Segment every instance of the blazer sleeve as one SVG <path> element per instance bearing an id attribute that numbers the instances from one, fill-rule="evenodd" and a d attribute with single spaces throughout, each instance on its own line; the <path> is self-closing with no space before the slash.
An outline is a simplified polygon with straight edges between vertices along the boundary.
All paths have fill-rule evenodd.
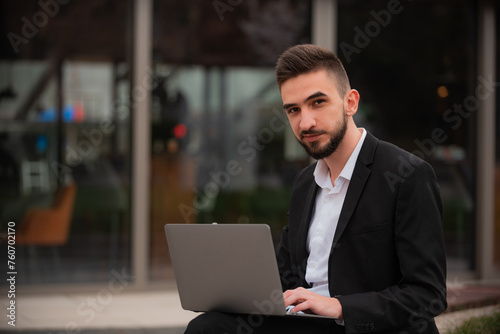
<path id="1" fill-rule="evenodd" d="M 296 288 L 300 286 L 301 280 L 297 271 L 292 269 L 294 268 L 290 260 L 290 255 L 288 247 L 289 243 L 288 225 L 283 228 L 281 236 L 281 240 L 277 248 L 277 262 L 280 275 L 281 283 L 283 291 Z"/>
<path id="2" fill-rule="evenodd" d="M 431 166 L 423 162 L 398 182 L 396 192 L 396 208 L 394 214 L 394 245 L 401 277 L 399 282 L 380 291 L 374 291 L 337 296 L 342 306 L 346 333 L 371 332 L 388 332 L 397 328 L 405 329 L 409 327 L 409 333 L 432 333 L 436 331 L 433 318 L 445 310 L 447 306 L 446 297 L 446 267 L 444 245 L 442 230 L 442 207 L 440 193 L 435 174 Z"/>
<path id="3" fill-rule="evenodd" d="M 288 225 L 283 228 L 280 242 L 277 247 L 276 252 L 277 260 L 283 291 L 300 287 L 308 288 L 309 286 L 305 280 L 305 275 L 308 253 L 306 248 L 307 232 L 312 211 L 312 207 L 316 194 L 317 186 L 314 182 L 313 175 L 315 164 L 312 164 L 300 172 L 295 178 L 292 187 L 288 217 Z"/>

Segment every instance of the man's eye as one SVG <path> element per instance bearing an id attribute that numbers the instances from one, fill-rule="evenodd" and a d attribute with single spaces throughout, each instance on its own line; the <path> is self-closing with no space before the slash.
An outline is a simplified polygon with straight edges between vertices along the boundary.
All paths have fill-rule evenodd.
<path id="1" fill-rule="evenodd" d="M 323 103 L 324 102 L 326 101 L 322 99 L 319 99 L 314 101 L 314 105 L 318 105 Z"/>
<path id="2" fill-rule="evenodd" d="M 293 108 L 291 108 L 287 110 L 287 113 L 290 114 L 297 112 L 299 109 L 295 107 Z"/>

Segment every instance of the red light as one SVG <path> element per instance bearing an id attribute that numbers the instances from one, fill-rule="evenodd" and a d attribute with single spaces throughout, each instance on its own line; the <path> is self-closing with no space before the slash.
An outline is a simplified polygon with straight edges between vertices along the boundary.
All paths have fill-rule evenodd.
<path id="1" fill-rule="evenodd" d="M 177 139 L 181 139 L 185 137 L 187 133 L 187 127 L 183 124 L 177 124 L 174 128 L 173 133 L 174 131 L 174 135 Z"/>
<path id="2" fill-rule="evenodd" d="M 84 120 L 85 116 L 84 106 L 82 102 L 81 101 L 74 103 L 74 121 L 77 122 L 81 122 Z"/>

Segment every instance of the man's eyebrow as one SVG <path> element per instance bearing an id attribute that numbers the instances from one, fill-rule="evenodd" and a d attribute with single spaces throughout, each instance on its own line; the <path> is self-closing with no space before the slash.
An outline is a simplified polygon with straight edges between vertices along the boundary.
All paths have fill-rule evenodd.
<path id="1" fill-rule="evenodd" d="M 283 109 L 286 110 L 296 105 L 295 103 L 290 103 L 292 104 L 285 104 L 283 105 Z"/>
<path id="2" fill-rule="evenodd" d="M 304 102 L 306 102 L 319 97 L 324 97 L 328 96 L 320 91 L 319 91 L 306 98 Z"/>
<path id="3" fill-rule="evenodd" d="M 304 102 L 307 102 L 313 99 L 320 97 L 326 97 L 327 95 L 320 91 L 317 92 L 311 95 L 304 100 Z M 284 108 L 285 110 L 296 105 L 296 103 L 292 103 L 288 104 L 284 104 L 283 106 L 283 110 Z"/>

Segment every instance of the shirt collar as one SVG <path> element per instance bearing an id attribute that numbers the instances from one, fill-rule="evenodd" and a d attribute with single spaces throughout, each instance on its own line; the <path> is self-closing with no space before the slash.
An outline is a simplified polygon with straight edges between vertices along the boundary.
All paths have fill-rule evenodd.
<path id="1" fill-rule="evenodd" d="M 347 162 L 339 175 L 337 179 L 342 178 L 350 181 L 353 173 L 356 162 L 360 152 L 362 146 L 366 137 L 366 131 L 364 128 L 360 128 L 362 131 L 362 135 Z M 331 189 L 332 185 L 330 178 L 330 173 L 327 165 L 325 161 L 322 159 L 318 160 L 314 173 L 315 182 L 322 188 L 326 188 Z"/>

